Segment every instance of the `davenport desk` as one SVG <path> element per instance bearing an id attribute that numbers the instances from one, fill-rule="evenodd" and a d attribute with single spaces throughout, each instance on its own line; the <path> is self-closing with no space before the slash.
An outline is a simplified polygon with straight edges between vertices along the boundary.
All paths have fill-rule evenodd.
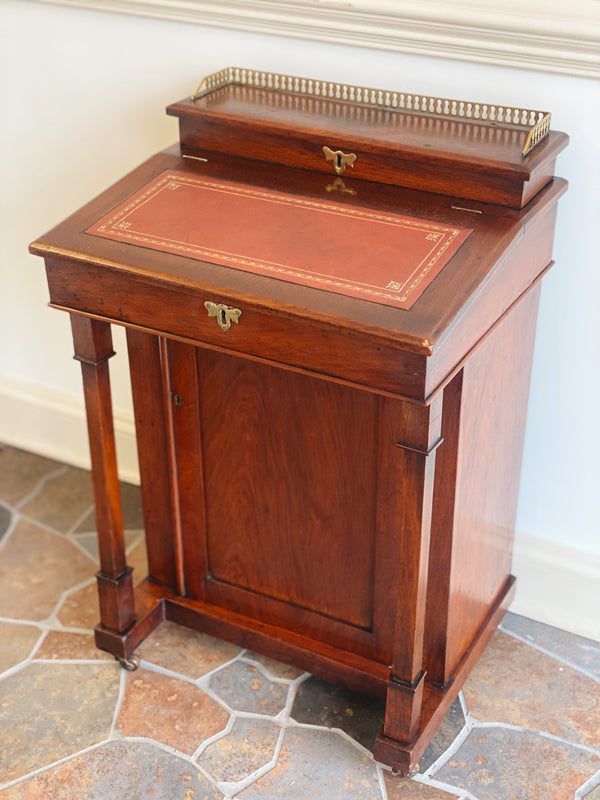
<path id="1" fill-rule="evenodd" d="M 156 155 L 31 246 L 31 251 L 44 257 L 52 306 L 68 312 L 84 381 L 100 547 L 98 645 L 127 664 L 136 646 L 165 618 L 226 639 L 386 700 L 385 722 L 375 745 L 375 758 L 407 773 L 413 768 L 506 610 L 513 593 L 511 551 L 540 279 L 550 265 L 556 208 L 567 183 L 553 177 L 556 156 L 567 143 L 566 135 L 549 130 L 549 117 L 539 112 L 447 101 L 229 68 L 204 81 L 195 96 L 168 107 L 180 122 L 180 143 Z M 112 323 L 126 328 L 150 575 L 135 587 L 125 556 L 108 371 Z"/>

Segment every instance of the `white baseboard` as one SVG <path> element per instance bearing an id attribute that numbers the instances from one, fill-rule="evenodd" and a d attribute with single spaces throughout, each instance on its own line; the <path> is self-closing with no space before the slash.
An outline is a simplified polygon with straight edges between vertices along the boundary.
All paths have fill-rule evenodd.
<path id="1" fill-rule="evenodd" d="M 600 558 L 528 534 L 516 534 L 512 572 L 517 576 L 517 594 L 511 610 L 519 614 L 580 635 L 600 640 Z M 38 385 L 4 377 L 0 384 L 0 441 L 73 465 L 88 468 L 90 464 L 83 399 Z M 133 414 L 116 410 L 115 426 L 120 478 L 138 484 L 139 478 Z"/>
<path id="2" fill-rule="evenodd" d="M 78 397 L 46 387 L 1 375 L 0 382 L 0 442 L 37 453 L 44 456 L 82 468 L 90 469 L 90 459 L 83 397 Z M 120 479 L 139 484 L 139 472 L 133 414 L 116 410 L 114 414 L 115 435 Z"/>
<path id="3" fill-rule="evenodd" d="M 593 554 L 557 544 L 542 538 L 520 533 L 515 538 L 513 562 L 513 572 L 517 578 L 517 594 L 510 611 L 567 631 L 600 641 L 600 557 Z"/>

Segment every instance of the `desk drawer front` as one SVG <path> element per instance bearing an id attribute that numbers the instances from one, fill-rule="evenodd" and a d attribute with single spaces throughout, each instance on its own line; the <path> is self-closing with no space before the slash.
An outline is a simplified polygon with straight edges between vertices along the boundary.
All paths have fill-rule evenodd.
<path id="1" fill-rule="evenodd" d="M 290 314 L 286 309 L 269 309 L 212 291 L 185 287 L 162 286 L 140 278 L 69 262 L 47 259 L 46 264 L 52 305 L 102 318 L 117 324 L 134 326 L 156 333 L 281 364 L 293 369 L 307 370 L 376 391 L 420 399 L 424 397 L 426 357 L 400 349 L 389 342 L 358 331 Z"/>

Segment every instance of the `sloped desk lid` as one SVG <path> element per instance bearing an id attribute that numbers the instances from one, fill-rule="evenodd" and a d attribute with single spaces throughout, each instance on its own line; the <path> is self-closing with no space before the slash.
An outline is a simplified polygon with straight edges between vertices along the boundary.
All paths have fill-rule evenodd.
<path id="1" fill-rule="evenodd" d="M 169 169 L 149 182 L 87 230 L 90 234 L 228 267 L 400 308 L 409 309 L 468 237 L 472 229 L 420 218 L 363 208 L 329 200 L 320 200 Z"/>
<path id="2" fill-rule="evenodd" d="M 177 145 L 151 158 L 31 245 L 30 251 L 52 261 L 54 256 L 102 270 L 127 273 L 148 284 L 178 287 L 194 293 L 214 294 L 233 304 L 251 302 L 258 307 L 308 320 L 372 331 L 404 347 L 426 353 L 462 313 L 490 279 L 507 248 L 519 241 L 524 229 L 545 210 L 553 208 L 559 196 L 566 190 L 566 182 L 556 178 L 521 212 L 483 203 L 464 203 L 435 194 L 347 179 L 344 191 L 329 191 L 336 181 L 321 174 L 214 154 L 206 164 L 184 159 Z M 405 217 L 446 231 L 459 230 L 453 244 L 459 245 L 451 257 L 448 250 L 429 274 L 431 279 L 426 288 L 423 282 L 407 300 L 411 308 L 401 308 L 349 292 L 341 294 L 324 287 L 291 282 L 261 271 L 251 272 L 229 266 L 206 254 L 181 252 L 181 229 L 168 248 L 122 236 L 128 228 L 118 229 L 120 238 L 99 236 L 96 229 L 108 223 L 142 193 L 159 184 L 166 174 L 180 175 L 202 187 L 206 197 L 206 182 L 229 183 L 277 197 L 292 195 L 300 200 L 344 206 L 345 214 L 335 217 L 351 230 L 356 223 L 367 224 L 361 215 L 371 212 L 380 222 L 369 222 L 370 230 L 377 232 L 383 224 L 380 218 L 393 217 L 396 224 L 385 228 L 392 237 L 376 237 L 360 244 L 363 264 L 355 259 L 354 266 L 364 274 L 383 255 L 375 250 L 387 242 L 393 254 L 386 256 L 388 269 L 401 261 L 395 258 L 394 235 L 403 238 L 407 230 L 400 225 Z M 293 252 L 312 246 L 314 259 L 319 249 L 306 241 L 308 234 L 300 235 L 296 227 L 279 227 L 287 233 L 287 255 L 300 264 Z M 526 271 L 509 290 L 511 296 L 532 281 Z M 534 258 L 539 273 L 551 259 L 541 254 Z M 232 233 L 236 219 L 222 219 L 219 226 Z M 498 295 L 494 300 L 500 314 L 507 307 L 504 299 Z M 330 219 L 330 214 L 309 213 L 308 220 Z M 339 251 L 338 268 L 343 268 L 344 236 Z M 490 325 L 496 312 L 490 308 Z M 149 222 L 141 217 L 135 223 Z"/>

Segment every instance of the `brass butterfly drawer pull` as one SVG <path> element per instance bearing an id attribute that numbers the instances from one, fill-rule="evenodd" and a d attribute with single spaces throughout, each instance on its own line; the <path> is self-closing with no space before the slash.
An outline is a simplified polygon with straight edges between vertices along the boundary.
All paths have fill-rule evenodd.
<path id="1" fill-rule="evenodd" d="M 232 307 L 222 304 L 217 304 L 211 301 L 205 301 L 204 305 L 208 313 L 208 317 L 215 317 L 218 324 L 222 331 L 227 331 L 231 327 L 231 323 L 234 322 L 237 324 L 242 313 L 241 309 Z"/>

